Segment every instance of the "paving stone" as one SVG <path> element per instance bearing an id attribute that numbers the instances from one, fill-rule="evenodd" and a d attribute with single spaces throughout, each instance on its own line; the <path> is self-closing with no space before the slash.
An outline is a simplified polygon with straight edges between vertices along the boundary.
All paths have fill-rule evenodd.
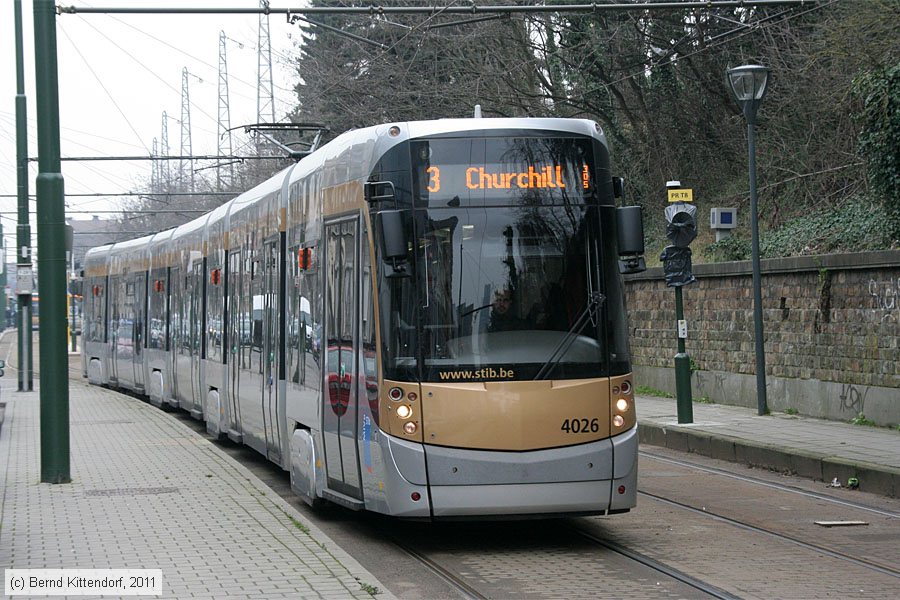
<path id="1" fill-rule="evenodd" d="M 5 488 L 0 509 L 0 566 L 7 568 L 162 568 L 164 597 L 311 597 L 350 598 L 370 596 L 361 590 L 358 579 L 387 590 L 376 578 L 235 460 L 172 417 L 129 396 L 70 381 L 70 443 L 72 483 L 55 485 L 40 483 L 39 393 L 2 390 L 6 405 L 0 435 L 0 478 Z M 309 533 L 292 526 L 292 518 L 304 524 Z M 384 590 L 378 599 L 394 597 Z"/>

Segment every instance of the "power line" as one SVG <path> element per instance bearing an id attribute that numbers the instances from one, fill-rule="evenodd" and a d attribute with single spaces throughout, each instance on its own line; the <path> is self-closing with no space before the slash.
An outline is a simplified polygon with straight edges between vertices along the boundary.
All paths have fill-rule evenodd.
<path id="1" fill-rule="evenodd" d="M 145 192 L 122 192 L 100 193 L 96 192 L 90 193 L 65 193 L 65 197 L 95 197 L 122 196 L 151 197 L 156 195 L 169 197 L 188 196 L 227 196 L 232 197 L 238 195 L 241 191 L 233 192 L 181 192 L 159 193 L 157 194 Z M 17 194 L 0 194 L 0 198 L 17 198 Z M 32 193 L 28 198 L 35 199 L 37 195 Z M 97 211 L 87 211 L 90 212 L 99 212 Z"/>
<path id="2" fill-rule="evenodd" d="M 433 15 L 437 13 L 450 14 L 522 14 L 576 12 L 640 11 L 762 7 L 815 4 L 817 0 L 708 0 L 702 1 L 637 2 L 631 3 L 600 4 L 596 3 L 584 4 L 498 5 L 478 5 L 474 3 L 464 6 L 383 6 L 371 4 L 366 6 L 329 6 L 294 8 L 274 8 L 267 5 L 257 8 L 148 8 L 95 7 L 57 6 L 58 14 L 271 14 L 300 15 L 355 14 L 383 15 L 390 14 Z"/>
<path id="3" fill-rule="evenodd" d="M 199 213 L 204 214 L 210 212 L 210 210 L 198 209 L 168 209 L 126 210 L 98 210 L 94 211 L 86 210 L 66 210 L 66 215 L 73 214 L 108 214 L 135 213 L 141 214 L 151 212 L 154 214 L 180 214 L 189 213 L 194 214 Z M 16 215 L 17 211 L 0 211 L 0 215 Z M 91 222 L 87 221 L 76 220 L 76 222 Z"/>
<path id="4" fill-rule="evenodd" d="M 61 29 L 62 33 L 66 36 L 75 51 L 82 60 L 87 68 L 91 73 L 117 110 L 145 149 L 149 150 L 143 142 L 135 128 L 108 89 L 91 66 L 77 46 L 69 36 L 65 29 Z"/>
<path id="5" fill-rule="evenodd" d="M 251 160 L 259 160 L 286 159 L 286 156 L 243 156 L 229 155 L 225 156 L 221 155 L 195 155 L 155 156 L 151 155 L 117 156 L 101 156 L 61 157 L 60 161 L 70 161 L 75 162 L 86 161 L 138 161 L 149 160 L 154 161 L 185 160 L 234 160 L 238 161 Z M 37 162 L 39 157 L 29 157 L 28 162 Z"/>

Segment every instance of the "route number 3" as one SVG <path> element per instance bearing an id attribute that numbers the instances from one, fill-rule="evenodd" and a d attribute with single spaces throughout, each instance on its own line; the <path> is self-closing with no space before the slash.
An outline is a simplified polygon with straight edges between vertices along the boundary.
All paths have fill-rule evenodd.
<path id="1" fill-rule="evenodd" d="M 426 168 L 426 172 L 429 176 L 429 180 L 427 188 L 426 188 L 428 192 L 433 193 L 438 192 L 441 186 L 440 175 L 440 168 L 433 166 Z"/>

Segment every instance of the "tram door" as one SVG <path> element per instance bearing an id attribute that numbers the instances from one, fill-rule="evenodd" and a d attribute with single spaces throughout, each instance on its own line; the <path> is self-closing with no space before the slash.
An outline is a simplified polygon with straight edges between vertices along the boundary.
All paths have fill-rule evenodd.
<path id="1" fill-rule="evenodd" d="M 116 365 L 115 372 L 117 384 L 130 388 L 134 386 L 133 375 L 135 328 L 135 313 L 134 309 L 135 291 L 135 282 L 126 275 L 121 278 L 124 285 L 124 295 L 119 299 L 118 304 L 117 322 L 115 342 L 115 361 Z"/>
<path id="2" fill-rule="evenodd" d="M 108 362 L 109 376 L 110 380 L 114 382 L 118 380 L 118 356 L 119 350 L 118 346 L 120 311 L 119 299 L 121 294 L 120 286 L 121 278 L 113 276 L 109 278 L 108 289 L 108 339 L 109 360 Z"/>
<path id="3" fill-rule="evenodd" d="M 358 407 L 357 396 L 358 366 L 356 358 L 359 344 L 357 321 L 354 316 L 358 314 L 358 281 L 357 269 L 359 249 L 358 217 L 326 225 L 324 249 L 324 316 L 323 423 L 326 469 L 329 488 L 348 496 L 362 499 L 361 479 L 357 446 L 358 430 Z"/>
<path id="4" fill-rule="evenodd" d="M 227 353 L 227 368 L 229 379 L 226 408 L 226 417 L 229 429 L 228 434 L 232 440 L 239 443 L 243 438 L 243 424 L 241 418 L 239 397 L 242 380 L 241 375 L 242 367 L 241 362 L 245 357 L 242 349 L 247 342 L 249 323 L 245 323 L 242 329 L 242 314 L 244 290 L 242 286 L 244 279 L 241 275 L 242 259 L 240 250 L 235 250 L 228 255 L 227 288 L 228 292 L 227 305 L 227 326 L 222 328 L 227 332 L 225 344 L 223 351 Z"/>
<path id="5" fill-rule="evenodd" d="M 190 300 L 190 320 L 189 324 L 190 334 L 191 359 L 190 376 L 190 385 L 195 408 L 203 411 L 203 405 L 200 387 L 200 364 L 202 335 L 202 310 L 204 273 L 202 261 L 198 260 L 193 264 L 187 284 L 189 288 Z"/>
<path id="6" fill-rule="evenodd" d="M 136 388 L 143 388 L 144 384 L 143 369 L 143 359 L 144 331 L 146 326 L 147 288 L 147 278 L 146 273 L 140 273 L 135 277 L 134 286 L 134 299 L 133 312 L 134 318 L 133 341 L 133 358 L 132 363 L 134 383 Z"/>
<path id="7" fill-rule="evenodd" d="M 172 378 L 172 397 L 183 407 L 187 405 L 182 382 L 187 380 L 184 372 L 186 368 L 184 355 L 186 344 L 186 337 L 184 333 L 184 329 L 189 317 L 185 309 L 185 296 L 188 285 L 182 275 L 180 267 L 171 269 L 167 291 L 171 293 L 168 314 L 170 318 L 170 330 L 171 342 L 169 347 L 171 360 Z"/>
<path id="8" fill-rule="evenodd" d="M 181 406 L 191 409 L 201 409 L 199 386 L 200 321 L 201 317 L 199 308 L 202 301 L 202 264 L 198 261 L 183 277 L 180 268 L 173 270 L 170 278 L 172 293 L 171 303 L 178 309 L 173 309 L 171 314 L 177 314 L 177 320 L 170 325 L 173 332 L 171 348 L 174 364 L 174 372 L 173 383 L 175 396 Z"/>
<path id="9" fill-rule="evenodd" d="M 279 329 L 279 291 L 281 279 L 281 266 L 279 258 L 279 238 L 265 241 L 263 261 L 264 265 L 263 314 L 262 398 L 263 418 L 267 458 L 281 465 L 281 423 L 278 417 L 278 400 Z"/>

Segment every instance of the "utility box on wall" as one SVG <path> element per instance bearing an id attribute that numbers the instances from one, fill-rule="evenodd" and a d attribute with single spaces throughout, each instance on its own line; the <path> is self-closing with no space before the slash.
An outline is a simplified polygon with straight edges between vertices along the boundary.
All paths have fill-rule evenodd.
<path id="1" fill-rule="evenodd" d="M 718 242 L 731 236 L 731 230 L 737 227 L 737 208 L 726 208 L 716 207 L 710 209 L 710 226 L 716 233 L 716 241 Z"/>

